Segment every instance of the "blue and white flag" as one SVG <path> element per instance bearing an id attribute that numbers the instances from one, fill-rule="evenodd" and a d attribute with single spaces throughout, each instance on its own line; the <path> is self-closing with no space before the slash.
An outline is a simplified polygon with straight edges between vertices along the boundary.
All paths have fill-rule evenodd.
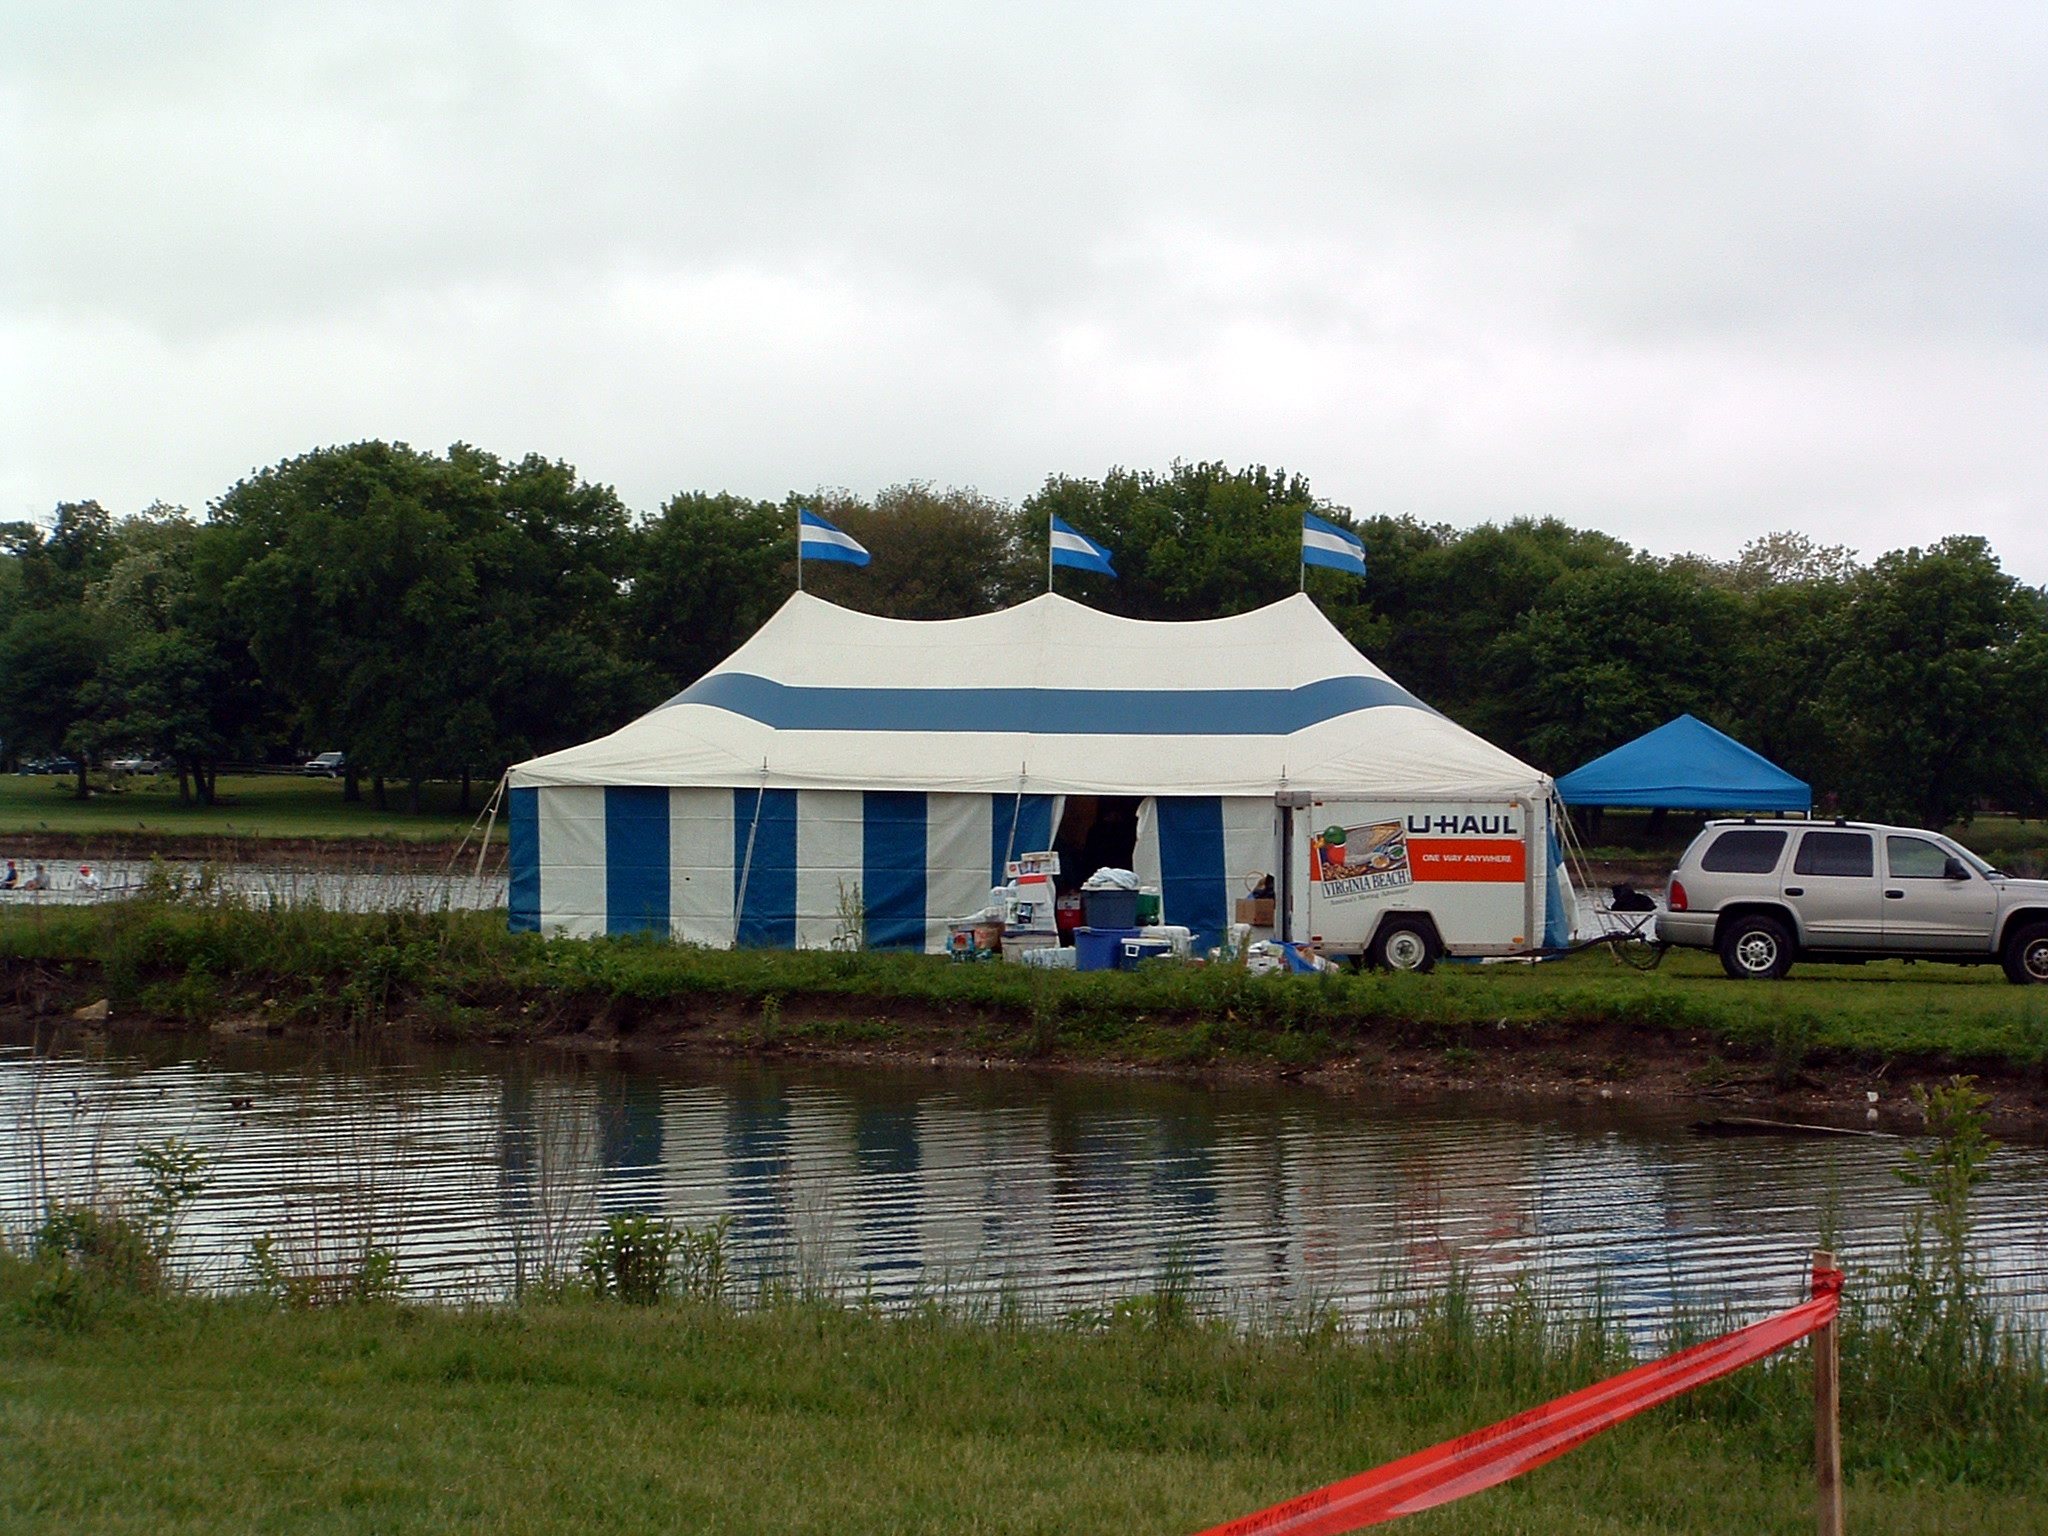
<path id="1" fill-rule="evenodd" d="M 1114 578 L 1117 574 L 1110 563 L 1111 551 L 1076 531 L 1055 515 L 1050 518 L 1050 559 L 1053 566 L 1066 566 L 1101 573 Z"/>
<path id="2" fill-rule="evenodd" d="M 814 513 L 806 510 L 800 512 L 799 535 L 799 559 L 842 562 L 865 567 L 871 562 L 869 552 L 851 536 Z"/>
<path id="3" fill-rule="evenodd" d="M 1361 577 L 1367 576 L 1365 547 L 1355 534 L 1306 512 L 1303 517 L 1302 564 L 1338 569 Z"/>

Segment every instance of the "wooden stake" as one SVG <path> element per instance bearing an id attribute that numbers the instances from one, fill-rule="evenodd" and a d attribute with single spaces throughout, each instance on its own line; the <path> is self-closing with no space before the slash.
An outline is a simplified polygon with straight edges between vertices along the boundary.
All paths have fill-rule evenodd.
<path id="1" fill-rule="evenodd" d="M 1814 1370 L 1816 1471 L 1818 1499 L 1818 1529 L 1821 1536 L 1842 1536 L 1844 1525 L 1842 1492 L 1839 1413 L 1838 1324 L 1833 1320 L 1812 1334 Z M 1837 1266 L 1832 1252 L 1814 1251 L 1812 1258 L 1814 1271 L 1833 1271 Z"/>

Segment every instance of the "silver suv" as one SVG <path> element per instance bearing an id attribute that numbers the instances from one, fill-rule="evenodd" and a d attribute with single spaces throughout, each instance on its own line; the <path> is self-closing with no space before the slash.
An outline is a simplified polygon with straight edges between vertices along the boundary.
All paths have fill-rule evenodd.
<path id="1" fill-rule="evenodd" d="M 1784 977 L 1795 959 L 1846 964 L 1896 956 L 1973 965 L 1998 960 L 2013 983 L 2048 983 L 2048 881 L 2013 879 L 1946 837 L 1921 829 L 1846 822 L 1762 821 L 1711 821 L 1686 851 L 1670 881 L 1667 908 L 1657 919 L 1657 937 L 1666 944 L 1717 950 L 1730 978 L 1773 979 Z"/>

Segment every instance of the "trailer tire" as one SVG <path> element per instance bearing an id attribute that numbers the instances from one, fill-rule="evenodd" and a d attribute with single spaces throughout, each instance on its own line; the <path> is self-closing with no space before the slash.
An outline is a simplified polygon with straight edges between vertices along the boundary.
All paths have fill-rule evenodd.
<path id="1" fill-rule="evenodd" d="M 1396 917 L 1385 921 L 1376 934 L 1371 951 L 1371 962 L 1376 968 L 1425 975 L 1432 970 L 1439 956 L 1439 947 L 1433 925 L 1428 920 Z"/>

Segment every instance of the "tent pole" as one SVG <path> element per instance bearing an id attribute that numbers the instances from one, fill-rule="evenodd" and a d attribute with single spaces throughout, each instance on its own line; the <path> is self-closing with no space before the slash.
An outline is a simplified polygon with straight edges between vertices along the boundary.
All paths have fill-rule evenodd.
<path id="1" fill-rule="evenodd" d="M 1020 766 L 1019 788 L 1013 806 L 1012 822 L 1006 843 L 1004 876 L 1007 881 L 1007 863 L 1014 858 L 1017 831 L 1021 816 L 1021 801 L 1027 777 L 1027 767 Z"/>

